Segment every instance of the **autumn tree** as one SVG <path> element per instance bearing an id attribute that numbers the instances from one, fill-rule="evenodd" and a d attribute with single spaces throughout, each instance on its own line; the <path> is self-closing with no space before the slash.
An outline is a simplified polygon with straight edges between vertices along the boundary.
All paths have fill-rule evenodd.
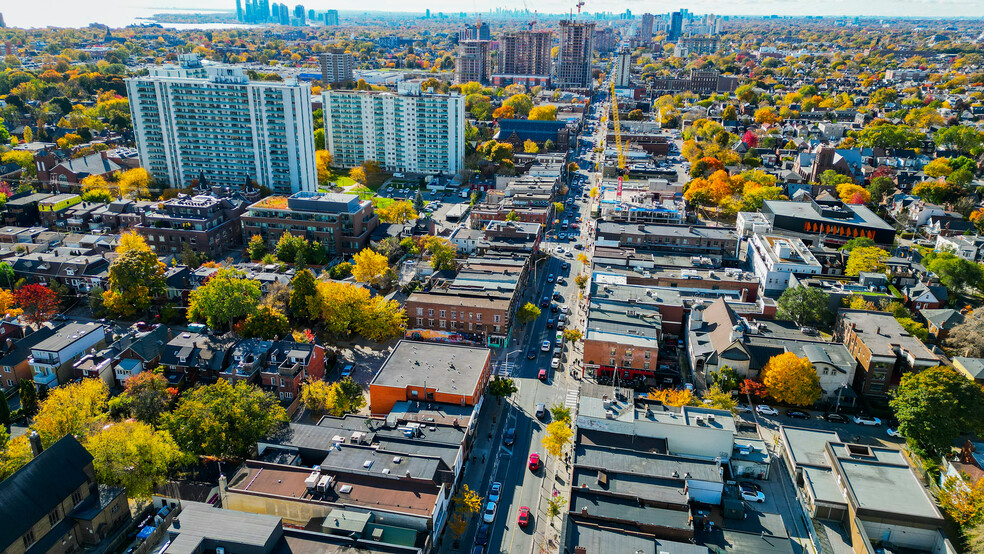
<path id="1" fill-rule="evenodd" d="M 432 268 L 438 271 L 445 270 L 452 270 L 456 268 L 455 259 L 457 252 L 456 246 L 444 237 L 429 236 L 424 239 L 423 244 L 426 252 L 430 254 L 431 258 L 430 260 Z"/>
<path id="2" fill-rule="evenodd" d="M 347 413 L 358 412 L 366 403 L 360 386 L 349 378 L 333 383 L 322 381 L 311 381 L 303 384 L 300 395 L 301 400 L 309 410 L 319 415 L 327 413 L 333 416 L 339 417 Z"/>
<path id="3" fill-rule="evenodd" d="M 15 317 L 22 314 L 24 310 L 16 306 L 17 301 L 14 292 L 6 289 L 0 289 L 0 315 L 10 317 Z"/>
<path id="4" fill-rule="evenodd" d="M 370 248 L 366 248 L 354 255 L 353 275 L 358 282 L 368 283 L 374 286 L 379 287 L 383 282 L 386 275 L 389 270 L 389 264 L 386 257 L 377 253 Z"/>
<path id="5" fill-rule="evenodd" d="M 737 404 L 730 392 L 725 392 L 716 382 L 703 394 L 703 403 L 709 407 L 715 409 L 733 411 Z"/>
<path id="6" fill-rule="evenodd" d="M 574 343 L 579 341 L 582 338 L 583 334 L 579 329 L 573 327 L 569 327 L 564 330 L 562 335 L 566 343 L 567 342 Z"/>
<path id="7" fill-rule="evenodd" d="M 946 177 L 950 175 L 953 171 L 947 158 L 936 158 L 923 167 L 923 171 L 927 176 L 935 178 Z"/>
<path id="8" fill-rule="evenodd" d="M 168 411 L 178 391 L 170 387 L 164 376 L 150 371 L 145 371 L 126 379 L 124 396 L 128 397 L 131 411 L 134 417 L 140 421 L 156 426 L 162 415 Z"/>
<path id="9" fill-rule="evenodd" d="M 572 413 L 570 408 L 560 404 L 552 404 L 549 409 L 551 414 L 551 418 L 555 421 L 561 421 L 568 425 L 570 425 L 572 421 Z"/>
<path id="10" fill-rule="evenodd" d="M 5 428 L 0 427 L 0 439 L 0 481 L 8 477 L 32 460 L 33 456 L 27 433 L 23 435 L 11 439 L 7 433 Z"/>
<path id="11" fill-rule="evenodd" d="M 368 181 L 366 173 L 364 169 L 360 166 L 351 168 L 349 172 L 349 177 L 353 180 L 361 184 L 366 184 Z"/>
<path id="12" fill-rule="evenodd" d="M 543 105 L 532 108 L 529 112 L 528 120 L 556 121 L 557 117 L 557 107 L 554 105 Z"/>
<path id="13" fill-rule="evenodd" d="M 275 397 L 244 381 L 239 381 L 233 386 L 228 380 L 220 379 L 215 384 L 198 386 L 182 396 L 174 410 L 165 416 L 164 425 L 184 452 L 194 455 L 222 458 L 243 458 L 251 452 L 257 441 L 288 420 L 286 412 Z"/>
<path id="14" fill-rule="evenodd" d="M 954 189 L 949 183 L 942 181 L 924 181 L 915 185 L 912 190 L 912 194 L 928 202 L 936 204 L 942 204 L 952 197 L 955 193 Z"/>
<path id="15" fill-rule="evenodd" d="M 268 306 L 260 306 L 246 317 L 239 329 L 241 335 L 245 338 L 260 338 L 264 340 L 273 340 L 287 337 L 291 330 L 288 317 L 278 310 Z"/>
<path id="16" fill-rule="evenodd" d="M 845 274 L 849 276 L 858 276 L 861 272 L 876 273 L 884 273 L 887 268 L 885 262 L 889 257 L 889 253 L 883 249 L 873 246 L 868 246 L 864 247 L 855 247 L 851 251 L 845 266 Z"/>
<path id="17" fill-rule="evenodd" d="M 527 94 L 519 93 L 511 96 L 503 102 L 503 106 L 508 106 L 513 108 L 515 116 L 520 118 L 527 117 L 530 113 L 533 106 L 532 99 Z"/>
<path id="18" fill-rule="evenodd" d="M 950 452 L 954 440 L 962 433 L 978 433 L 984 430 L 984 390 L 957 370 L 943 366 L 937 366 L 918 372 L 910 372 L 903 374 L 900 384 L 889 402 L 899 423 L 898 431 L 927 455 L 936 457 Z"/>
<path id="19" fill-rule="evenodd" d="M 266 244 L 260 235 L 253 235 L 250 239 L 247 246 L 247 252 L 250 260 L 257 261 L 262 259 L 268 252 Z"/>
<path id="20" fill-rule="evenodd" d="M 507 398 L 518 391 L 518 388 L 513 380 L 508 378 L 501 378 L 496 375 L 487 387 L 488 393 L 497 398 L 497 403 L 501 404 L 502 398 Z"/>
<path id="21" fill-rule="evenodd" d="M 103 308 L 119 317 L 128 317 L 148 309 L 155 298 L 164 294 L 166 287 L 165 275 L 166 267 L 148 245 L 142 236 L 135 231 L 122 234 L 116 251 L 117 255 L 108 269 L 108 287 L 103 296 Z"/>
<path id="22" fill-rule="evenodd" d="M 83 201 L 90 202 L 111 202 L 119 197 L 119 187 L 114 183 L 108 182 L 104 177 L 97 175 L 89 175 L 82 180 L 81 197 Z"/>
<path id="23" fill-rule="evenodd" d="M 962 528 L 972 527 L 984 521 L 984 479 L 971 479 L 965 472 L 961 472 L 957 475 L 950 475 L 946 476 L 936 496 L 941 509 L 949 516 Z"/>
<path id="24" fill-rule="evenodd" d="M 93 435 L 85 442 L 86 449 L 92 456 L 97 479 L 100 483 L 124 487 L 131 498 L 149 498 L 153 493 L 155 485 L 163 483 L 171 469 L 180 463 L 186 461 L 186 457 L 168 432 L 164 431 L 155 431 L 151 425 L 137 421 L 124 421 L 111 424 Z"/>
<path id="25" fill-rule="evenodd" d="M 316 166 L 318 182 L 320 186 L 329 186 L 332 182 L 333 173 L 331 167 L 333 160 L 331 153 L 327 150 L 322 149 L 316 151 Z"/>
<path id="26" fill-rule="evenodd" d="M 761 377 L 769 396 L 780 402 L 800 406 L 809 406 L 819 400 L 822 390 L 819 384 L 819 377 L 811 362 L 805 357 L 798 357 L 791 351 L 772 357 L 763 369 Z"/>
<path id="27" fill-rule="evenodd" d="M 694 396 L 691 390 L 685 388 L 681 389 L 651 389 L 648 394 L 648 399 L 657 400 L 663 403 L 664 405 L 677 407 L 682 406 L 697 406 L 697 400 Z"/>
<path id="28" fill-rule="evenodd" d="M 536 142 L 528 138 L 524 143 L 524 152 L 530 154 L 534 154 L 539 153 L 539 147 Z"/>
<path id="29" fill-rule="evenodd" d="M 311 314 L 310 301 L 314 297 L 317 292 L 315 278 L 310 270 L 305 269 L 298 272 L 291 281 L 291 285 L 289 301 L 289 309 L 292 316 L 302 320 L 310 320 L 314 318 Z"/>
<path id="30" fill-rule="evenodd" d="M 256 310 L 262 293 L 258 281 L 247 278 L 245 273 L 237 269 L 222 267 L 202 285 L 192 291 L 189 296 L 188 319 L 194 321 L 205 321 L 212 329 L 228 329 L 233 321 L 248 316 Z"/>
<path id="31" fill-rule="evenodd" d="M 105 420 L 109 391 L 105 383 L 99 379 L 84 379 L 78 382 L 62 385 L 51 390 L 45 400 L 41 404 L 37 415 L 34 419 L 33 430 L 39 433 L 43 445 L 47 447 L 66 435 L 70 434 L 82 438 L 86 437 L 100 428 Z"/>
<path id="32" fill-rule="evenodd" d="M 515 116 L 515 109 L 511 106 L 505 106 L 501 106 L 494 111 L 492 117 L 497 120 L 506 119 L 513 119 Z"/>
<path id="33" fill-rule="evenodd" d="M 836 190 L 841 201 L 846 203 L 859 205 L 868 203 L 871 199 L 871 193 L 866 189 L 852 183 L 844 183 L 836 186 Z"/>
<path id="34" fill-rule="evenodd" d="M 116 174 L 115 176 L 120 195 L 125 198 L 134 199 L 141 199 L 150 198 L 150 188 L 154 182 L 152 177 L 148 171 L 144 168 L 138 167 Z"/>
<path id="35" fill-rule="evenodd" d="M 347 337 L 356 332 L 373 341 L 383 341 L 402 334 L 406 328 L 406 314 L 397 301 L 380 296 L 373 297 L 367 289 L 350 283 L 319 280 L 316 284 L 316 293 L 309 301 L 309 308 L 312 319 L 321 320 L 325 329 L 329 334 L 339 337 Z"/>
<path id="36" fill-rule="evenodd" d="M 15 290 L 13 295 L 17 304 L 23 312 L 23 316 L 32 324 L 39 325 L 51 319 L 60 310 L 60 302 L 57 293 L 46 286 L 38 284 L 26 284 Z"/>
<path id="37" fill-rule="evenodd" d="M 453 535 L 457 538 L 464 534 L 467 529 L 471 517 L 482 509 L 482 497 L 470 489 L 467 484 L 462 484 L 452 499 L 453 510 L 449 525 Z"/>
<path id="38" fill-rule="evenodd" d="M 385 207 L 376 208 L 375 212 L 379 217 L 380 221 L 386 223 L 396 223 L 403 224 L 417 219 L 418 215 L 411 202 L 407 201 L 396 201 Z"/>
<path id="39" fill-rule="evenodd" d="M 571 440 L 573 433 L 568 423 L 564 421 L 554 421 L 547 425 L 546 433 L 541 442 L 547 453 L 555 457 L 560 457 L 567 445 Z"/>
<path id="40" fill-rule="evenodd" d="M 516 315 L 519 322 L 525 324 L 535 320 L 542 314 L 540 308 L 529 302 L 527 302 L 517 309 Z"/>
<path id="41" fill-rule="evenodd" d="M 583 290 L 585 287 L 588 280 L 588 275 L 581 273 L 583 274 L 578 274 L 575 278 L 575 283 L 578 288 Z"/>
<path id="42" fill-rule="evenodd" d="M 777 319 L 792 321 L 802 325 L 811 325 L 824 322 L 828 316 L 829 296 L 818 288 L 799 285 L 785 289 L 777 302 Z"/>

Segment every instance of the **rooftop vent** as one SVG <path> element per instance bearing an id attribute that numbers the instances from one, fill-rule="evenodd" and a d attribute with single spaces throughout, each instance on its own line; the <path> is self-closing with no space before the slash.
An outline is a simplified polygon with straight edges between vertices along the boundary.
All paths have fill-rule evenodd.
<path id="1" fill-rule="evenodd" d="M 340 487 L 339 486 L 338 492 L 342 494 L 347 494 L 351 493 L 353 487 L 347 484 Z"/>

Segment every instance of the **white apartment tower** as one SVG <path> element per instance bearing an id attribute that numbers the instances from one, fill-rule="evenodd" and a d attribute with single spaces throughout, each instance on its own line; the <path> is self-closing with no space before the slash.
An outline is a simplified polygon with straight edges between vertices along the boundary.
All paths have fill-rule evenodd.
<path id="1" fill-rule="evenodd" d="M 202 67 L 194 55 L 185 55 L 180 59 L 181 67 L 151 68 L 149 76 L 126 79 L 132 120 L 141 163 L 155 178 L 171 187 L 187 187 L 204 177 L 208 184 L 241 188 L 252 182 L 283 194 L 317 190 L 317 173 L 315 163 L 310 86 L 291 80 L 283 82 L 250 82 L 241 68 L 222 66 Z"/>
<path id="2" fill-rule="evenodd" d="M 337 167 L 355 167 L 368 160 L 378 161 L 387 171 L 454 175 L 463 168 L 465 137 L 465 98 L 460 95 L 422 94 L 420 81 L 405 81 L 398 84 L 398 93 L 375 91 L 331 90 L 323 92 L 324 117 L 327 145 Z"/>
<path id="3" fill-rule="evenodd" d="M 622 49 L 616 54 L 615 69 L 613 77 L 616 87 L 624 88 L 629 86 L 632 65 L 631 54 L 627 49 Z"/>

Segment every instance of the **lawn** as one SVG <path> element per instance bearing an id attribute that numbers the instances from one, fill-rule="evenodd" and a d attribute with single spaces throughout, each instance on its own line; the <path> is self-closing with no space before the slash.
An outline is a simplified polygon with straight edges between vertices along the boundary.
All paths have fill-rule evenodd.
<path id="1" fill-rule="evenodd" d="M 331 172 L 329 176 L 329 181 L 334 183 L 337 187 L 344 188 L 354 185 L 356 182 L 348 176 L 348 172 L 343 169 L 332 168 Z M 323 190 L 328 190 L 328 188 L 322 185 L 319 188 Z"/>

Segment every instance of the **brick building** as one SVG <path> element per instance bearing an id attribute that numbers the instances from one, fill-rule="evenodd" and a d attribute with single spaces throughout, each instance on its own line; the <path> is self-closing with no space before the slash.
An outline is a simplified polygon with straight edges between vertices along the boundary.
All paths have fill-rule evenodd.
<path id="1" fill-rule="evenodd" d="M 242 225 L 240 219 L 245 210 L 245 200 L 240 197 L 227 197 L 219 198 L 209 195 L 192 196 L 182 195 L 165 202 L 161 208 L 147 212 L 142 223 L 134 227 L 136 231 L 145 238 L 149 246 L 160 256 L 180 253 L 186 245 L 198 254 L 217 260 L 227 250 L 241 246 L 243 242 Z"/>

